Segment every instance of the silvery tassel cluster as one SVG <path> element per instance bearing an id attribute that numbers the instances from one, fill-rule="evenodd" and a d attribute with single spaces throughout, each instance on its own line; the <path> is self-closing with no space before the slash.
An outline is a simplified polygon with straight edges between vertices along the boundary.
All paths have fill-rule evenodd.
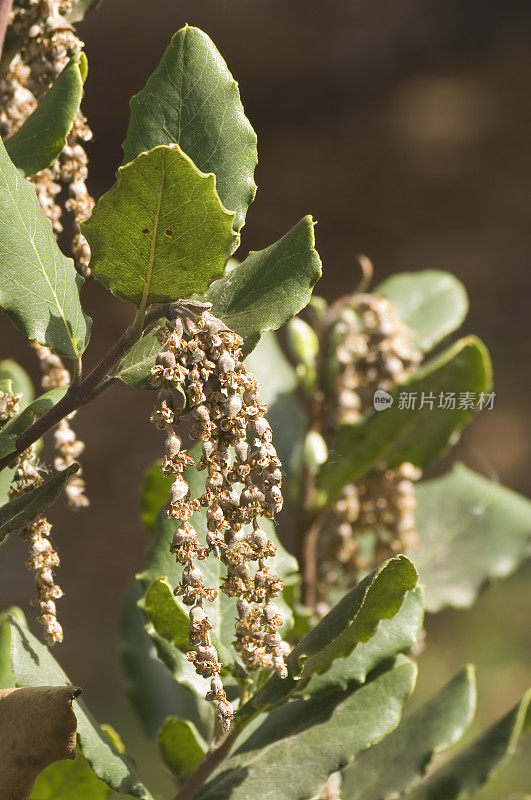
<path id="1" fill-rule="evenodd" d="M 371 294 L 356 294 L 340 307 L 337 318 L 330 333 L 331 358 L 334 364 L 333 377 L 326 403 L 329 413 L 324 428 L 331 434 L 342 424 L 356 423 L 373 410 L 373 397 L 376 390 L 390 391 L 413 374 L 421 362 L 422 354 L 414 345 L 411 332 L 399 318 L 392 304 L 384 297 Z M 322 589 L 342 571 L 350 572 L 356 581 L 360 573 L 375 566 L 388 556 L 399 551 L 414 548 L 417 543 L 414 484 L 421 476 L 421 471 L 408 462 L 391 469 L 383 465 L 355 484 L 346 486 L 325 523 L 321 540 L 320 578 Z M 361 542 L 364 533 L 372 533 L 375 539 L 373 552 L 363 552 Z"/>
<path id="2" fill-rule="evenodd" d="M 57 455 L 54 461 L 55 470 L 61 471 L 77 462 L 85 447 L 84 443 L 78 439 L 70 424 L 77 412 L 74 411 L 57 425 L 54 432 L 54 444 Z M 64 366 L 62 360 L 47 347 L 32 341 L 32 346 L 38 356 L 43 376 L 41 382 L 42 388 L 47 391 L 57 388 L 69 386 L 71 380 L 70 373 Z M 85 493 L 86 487 L 82 472 L 81 466 L 77 473 L 70 477 L 65 488 L 65 492 L 69 507 L 75 510 L 89 506 L 89 501 Z"/>
<path id="3" fill-rule="evenodd" d="M 83 46 L 67 16 L 73 5 L 72 0 L 15 0 L 12 8 L 10 26 L 22 43 L 19 51 L 12 60 L 6 73 L 0 80 L 0 132 L 4 140 L 16 132 L 34 109 L 73 55 L 79 53 Z M 79 223 L 90 216 L 94 203 L 86 187 L 88 161 L 83 145 L 92 135 L 84 115 L 79 112 L 64 148 L 55 164 L 32 177 L 41 206 L 51 222 L 56 236 L 62 232 L 62 208 L 54 201 L 64 185 L 69 196 L 64 207 L 73 214 L 74 227 L 72 249 L 78 270 L 85 276 L 89 274 L 90 250 L 85 238 L 80 232 Z"/>
<path id="4" fill-rule="evenodd" d="M 62 596 L 62 590 L 55 582 L 53 571 L 60 564 L 59 557 L 50 540 L 51 527 L 44 514 L 40 514 L 20 531 L 21 539 L 29 541 L 29 554 L 25 566 L 35 573 L 36 592 L 32 600 L 32 605 L 36 606 L 38 620 L 44 626 L 46 642 L 51 646 L 63 640 L 63 630 L 57 619 L 56 600 Z M 14 476 L 9 495 L 11 499 L 36 488 L 42 484 L 44 470 L 37 457 L 37 445 L 33 444 L 16 459 Z"/>
<path id="5" fill-rule="evenodd" d="M 283 590 L 283 582 L 267 561 L 275 552 L 275 545 L 260 526 L 260 518 L 272 519 L 282 507 L 281 465 L 272 441 L 272 431 L 264 416 L 266 407 L 259 395 L 259 385 L 240 360 L 242 339 L 204 309 L 201 313 L 170 321 L 159 333 L 161 348 L 151 374 L 151 381 L 158 391 L 152 422 L 166 433 L 165 455 L 162 466 L 163 473 L 174 477 L 167 514 L 180 521 L 170 548 L 183 567 L 182 579 L 174 591 L 190 609 L 190 658 L 199 674 L 212 680 L 207 699 L 218 702 L 217 716 L 222 726 L 228 730 L 233 713 L 219 676 L 221 665 L 209 633 L 211 626 L 202 602 L 215 600 L 218 588 L 236 601 L 237 618 L 234 647 L 249 671 L 273 667 L 281 677 L 286 675 L 285 657 L 287 648 L 279 633 L 283 620 L 273 601 Z M 174 430 L 184 410 L 191 411 L 193 422 L 190 436 L 201 443 L 201 457 L 196 463 Z M 220 559 L 228 572 L 220 587 L 205 587 L 200 562 L 207 558 Z M 192 498 L 183 470 L 192 466 L 206 472 L 205 491 L 200 497 Z M 202 507 L 206 508 L 207 530 L 206 542 L 200 542 L 193 524 L 193 514 Z"/>

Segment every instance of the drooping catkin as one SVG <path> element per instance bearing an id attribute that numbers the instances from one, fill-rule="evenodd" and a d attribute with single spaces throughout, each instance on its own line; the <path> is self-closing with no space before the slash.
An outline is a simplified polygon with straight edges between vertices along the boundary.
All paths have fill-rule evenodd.
<path id="1" fill-rule="evenodd" d="M 373 394 L 380 389 L 390 391 L 414 373 L 421 361 L 421 354 L 412 341 L 412 333 L 399 318 L 392 304 L 384 297 L 371 294 L 356 294 L 340 308 L 329 335 L 330 350 L 328 354 L 333 364 L 331 379 L 325 406 L 329 411 L 323 428 L 331 436 L 340 425 L 358 422 L 373 409 Z M 415 519 L 415 499 L 413 483 L 421 477 L 421 471 L 408 462 L 390 470 L 384 463 L 358 482 L 345 487 L 324 524 L 320 544 L 320 582 L 323 596 L 327 584 L 334 580 L 342 570 L 357 580 L 361 573 L 397 551 L 414 548 L 417 543 Z M 359 542 L 365 532 L 374 535 L 374 548 L 372 554 L 363 553 Z"/>
<path id="2" fill-rule="evenodd" d="M 14 57 L 5 75 L 0 80 L 0 99 L 2 103 L 0 114 L 0 131 L 4 140 L 16 132 L 31 113 L 73 55 L 80 52 L 83 46 L 67 16 L 73 5 L 72 0 L 14 0 L 10 22 L 12 32 L 22 41 L 19 51 Z M 83 143 L 89 141 L 92 135 L 84 115 L 79 111 L 67 141 L 55 164 L 32 177 L 41 206 L 51 222 L 56 236 L 62 232 L 62 209 L 55 199 L 65 186 L 68 196 L 64 207 L 73 214 L 72 249 L 77 269 L 86 277 L 89 273 L 90 250 L 85 238 L 80 231 L 79 223 L 90 216 L 94 203 L 87 189 L 88 162 Z"/>
<path id="3" fill-rule="evenodd" d="M 54 461 L 55 470 L 61 471 L 77 462 L 85 447 L 84 443 L 78 439 L 70 423 L 78 412 L 74 411 L 57 425 L 54 432 L 54 443 L 57 455 Z M 70 385 L 71 377 L 69 371 L 65 368 L 61 358 L 55 354 L 47 347 L 43 346 L 36 342 L 32 342 L 31 344 L 38 357 L 42 373 L 41 385 L 46 391 Z M 70 477 L 65 488 L 68 506 L 74 510 L 86 507 L 91 503 L 86 495 L 86 485 L 80 468 L 77 473 Z"/>
<path id="4" fill-rule="evenodd" d="M 281 465 L 272 442 L 271 428 L 263 415 L 267 407 L 260 398 L 258 382 L 240 360 L 242 339 L 206 310 L 194 317 L 189 316 L 169 322 L 159 333 L 161 348 L 151 374 L 151 383 L 159 389 L 152 422 L 167 433 L 162 472 L 175 477 L 166 513 L 180 522 L 170 548 L 183 568 L 182 578 L 174 592 L 190 607 L 190 659 L 199 674 L 212 679 L 207 698 L 218 702 L 217 716 L 225 730 L 229 727 L 233 712 L 219 676 L 221 665 L 209 633 L 211 625 L 202 600 L 215 600 L 218 588 L 236 601 L 237 618 L 234 646 L 249 671 L 273 667 L 281 677 L 286 675 L 285 657 L 287 648 L 278 631 L 283 621 L 278 609 L 271 602 L 283 589 L 282 579 L 265 561 L 275 554 L 275 545 L 260 526 L 260 517 L 271 519 L 282 508 Z M 193 421 L 190 437 L 201 442 L 202 455 L 198 462 L 184 448 L 174 428 L 184 410 L 191 410 Z M 210 557 L 220 559 L 228 571 L 220 587 L 205 587 L 199 562 Z M 192 466 L 206 472 L 205 491 L 200 497 L 191 499 L 183 471 Z M 206 543 L 202 544 L 190 520 L 199 507 L 206 507 L 207 525 Z"/>
<path id="5" fill-rule="evenodd" d="M 60 565 L 59 557 L 50 540 L 51 526 L 44 514 L 39 514 L 20 531 L 21 538 L 28 541 L 30 545 L 26 568 L 35 572 L 36 591 L 31 604 L 37 607 L 37 619 L 44 626 L 46 642 L 51 646 L 63 640 L 63 630 L 57 619 L 56 600 L 62 596 L 62 591 L 55 581 L 52 569 Z M 9 495 L 11 500 L 42 485 L 44 469 L 37 456 L 37 445 L 35 444 L 19 455 L 15 463 L 15 472 Z"/>

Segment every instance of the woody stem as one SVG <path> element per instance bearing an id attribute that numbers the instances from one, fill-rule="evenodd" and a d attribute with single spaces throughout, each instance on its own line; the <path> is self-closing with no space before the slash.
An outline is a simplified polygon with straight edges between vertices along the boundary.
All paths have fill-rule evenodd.
<path id="1" fill-rule="evenodd" d="M 204 757 L 196 769 L 189 777 L 173 800 L 193 800 L 199 790 L 217 767 L 229 753 L 240 731 L 235 727 L 227 736 L 219 746 L 215 748 L 211 748 Z"/>

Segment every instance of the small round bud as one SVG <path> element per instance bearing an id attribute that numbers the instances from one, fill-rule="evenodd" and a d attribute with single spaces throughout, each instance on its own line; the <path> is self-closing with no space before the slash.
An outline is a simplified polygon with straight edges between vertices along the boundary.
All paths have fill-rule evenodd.
<path id="1" fill-rule="evenodd" d="M 184 567 L 182 579 L 185 586 L 201 587 L 203 584 L 203 577 L 201 571 L 198 567 L 193 566 L 187 563 L 185 567 Z"/>
<path id="2" fill-rule="evenodd" d="M 266 433 L 270 431 L 270 425 L 264 417 L 257 417 L 254 421 L 254 427 L 256 432 L 259 437 L 264 437 Z"/>
<path id="3" fill-rule="evenodd" d="M 173 434 L 168 436 L 165 443 L 165 451 L 168 458 L 173 458 L 178 455 L 181 449 L 181 439 L 177 435 Z"/>
<path id="4" fill-rule="evenodd" d="M 243 402 L 241 397 L 237 394 L 232 394 L 227 398 L 226 405 L 226 412 L 229 417 L 234 417 L 238 415 L 242 408 Z"/>
<path id="5" fill-rule="evenodd" d="M 218 360 L 218 365 L 219 371 L 223 374 L 234 371 L 235 365 L 235 361 L 228 353 L 224 351 L 221 355 Z"/>
<path id="6" fill-rule="evenodd" d="M 197 658 L 201 661 L 208 661 L 216 663 L 218 660 L 218 656 L 216 648 L 212 645 L 199 645 L 196 649 Z"/>
<path id="7" fill-rule="evenodd" d="M 319 348 L 319 340 L 313 328 L 300 318 L 295 317 L 290 320 L 287 326 L 287 340 L 291 351 L 295 359 L 306 367 L 310 368 L 314 367 Z"/>
<path id="8" fill-rule="evenodd" d="M 250 451 L 249 444 L 244 440 L 240 440 L 234 447 L 235 454 L 238 461 L 242 462 L 246 462 L 248 458 L 249 454 L 249 449 Z"/>
<path id="9" fill-rule="evenodd" d="M 250 534 L 249 539 L 253 547 L 260 551 L 264 549 L 268 543 L 268 537 L 266 533 L 261 529 L 257 528 Z"/>
<path id="10" fill-rule="evenodd" d="M 189 490 L 188 484 L 181 476 L 177 476 L 171 487 L 170 493 L 171 501 L 174 502 L 178 502 L 186 497 Z"/>
<path id="11" fill-rule="evenodd" d="M 322 435 L 317 431 L 309 431 L 306 436 L 303 447 L 303 459 L 306 468 L 311 475 L 316 475 L 320 467 L 328 460 L 328 448 Z"/>
<path id="12" fill-rule="evenodd" d="M 207 615 L 203 608 L 200 606 L 195 606 L 190 609 L 189 615 L 192 625 L 197 626 L 201 626 L 210 628 L 212 627 Z"/>
<path id="13" fill-rule="evenodd" d="M 175 367 L 176 361 L 174 353 L 170 351 L 160 351 L 157 356 L 156 360 L 156 364 L 162 366 L 166 368 L 170 368 Z"/>

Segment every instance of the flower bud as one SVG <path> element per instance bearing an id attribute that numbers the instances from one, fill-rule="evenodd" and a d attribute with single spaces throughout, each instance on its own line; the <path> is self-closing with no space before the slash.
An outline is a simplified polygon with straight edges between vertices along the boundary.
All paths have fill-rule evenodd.
<path id="1" fill-rule="evenodd" d="M 288 345 L 293 356 L 297 361 L 309 369 L 314 368 L 319 348 L 319 340 L 313 328 L 300 318 L 294 317 L 288 323 L 286 328 Z"/>
<path id="2" fill-rule="evenodd" d="M 326 462 L 328 458 L 328 448 L 322 435 L 317 431 L 309 431 L 306 436 L 303 447 L 303 458 L 305 467 L 312 476 L 318 473 L 320 466 Z"/>

